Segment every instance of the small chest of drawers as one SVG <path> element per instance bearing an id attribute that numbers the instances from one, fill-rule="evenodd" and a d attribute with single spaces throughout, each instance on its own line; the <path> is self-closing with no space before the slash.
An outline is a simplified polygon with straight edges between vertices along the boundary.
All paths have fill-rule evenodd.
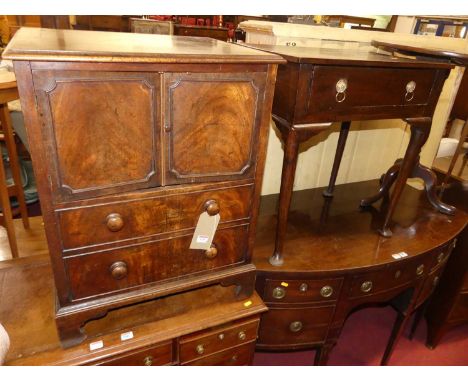
<path id="1" fill-rule="evenodd" d="M 4 52 L 4 57 L 13 60 L 28 134 L 57 290 L 57 324 L 64 346 L 70 346 L 86 338 L 80 327 L 88 320 L 104 315 L 108 310 L 162 296 L 215 283 L 235 286 L 238 297 L 248 297 L 254 289 L 255 269 L 250 260 L 259 202 L 276 69 L 282 59 L 275 55 L 210 39 L 167 36 L 77 31 L 62 31 L 31 28 L 20 30 Z M 221 217 L 211 247 L 204 250 L 189 249 L 198 217 L 204 212 Z"/>

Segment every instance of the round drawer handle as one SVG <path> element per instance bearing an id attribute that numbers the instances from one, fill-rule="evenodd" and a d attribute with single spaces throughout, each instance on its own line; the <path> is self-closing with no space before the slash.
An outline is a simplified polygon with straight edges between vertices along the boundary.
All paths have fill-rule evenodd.
<path id="1" fill-rule="evenodd" d="M 196 350 L 197 353 L 201 355 L 205 353 L 204 352 L 205 350 L 203 345 L 201 344 L 199 345 L 197 345 Z"/>
<path id="2" fill-rule="evenodd" d="M 333 293 L 333 288 L 330 286 L 326 285 L 321 288 L 320 293 L 322 297 L 326 298 L 330 297 Z"/>
<path id="3" fill-rule="evenodd" d="M 302 322 L 300 321 L 293 321 L 289 326 L 290 331 L 293 332 L 298 332 L 302 330 L 303 326 Z"/>
<path id="4" fill-rule="evenodd" d="M 148 356 L 143 360 L 145 366 L 152 366 L 153 362 L 153 358 L 154 357 Z"/>
<path id="5" fill-rule="evenodd" d="M 272 296 L 276 299 L 280 299 L 284 298 L 286 294 L 286 290 L 282 287 L 275 287 L 272 292 Z"/>
<path id="6" fill-rule="evenodd" d="M 126 277 L 128 272 L 127 264 L 125 262 L 121 261 L 117 261 L 112 264 L 109 269 L 113 278 L 117 280 L 118 280 L 122 279 Z"/>
<path id="7" fill-rule="evenodd" d="M 418 266 L 416 270 L 416 274 L 419 276 L 423 274 L 424 272 L 424 264 L 422 264 Z"/>
<path id="8" fill-rule="evenodd" d="M 361 284 L 361 288 L 360 288 L 362 292 L 367 293 L 371 291 L 373 287 L 373 285 L 372 281 L 366 281 Z"/>
<path id="9" fill-rule="evenodd" d="M 218 254 L 218 250 L 215 244 L 213 243 L 212 243 L 210 248 L 205 251 L 205 255 L 208 259 L 212 259 L 216 257 Z"/>
<path id="10" fill-rule="evenodd" d="M 239 340 L 243 341 L 244 340 L 246 339 L 246 335 L 244 331 L 242 331 L 238 333 L 238 336 Z"/>
<path id="11" fill-rule="evenodd" d="M 113 232 L 116 232 L 122 229 L 124 225 L 124 221 L 121 215 L 117 213 L 110 213 L 106 218 L 106 224 L 108 229 Z"/>
<path id="12" fill-rule="evenodd" d="M 302 283 L 299 288 L 299 291 L 303 293 L 307 292 L 308 288 L 308 284 L 304 283 Z"/>
<path id="13" fill-rule="evenodd" d="M 437 257 L 437 262 L 440 263 L 444 260 L 444 256 L 445 256 L 444 252 L 441 252 Z"/>
<path id="14" fill-rule="evenodd" d="M 220 340 L 224 340 L 225 336 L 224 333 L 220 333 L 218 336 L 219 341 Z"/>
<path id="15" fill-rule="evenodd" d="M 205 210 L 208 214 L 208 215 L 213 216 L 219 214 L 220 210 L 220 208 L 218 202 L 215 200 L 210 200 L 206 201 L 204 206 Z"/>
<path id="16" fill-rule="evenodd" d="M 415 81 L 411 81 L 406 84 L 406 90 L 405 99 L 408 103 L 409 102 L 414 98 L 414 92 L 416 87 L 416 83 Z"/>
<path id="17" fill-rule="evenodd" d="M 435 277 L 434 278 L 432 283 L 433 287 L 434 287 L 438 285 L 440 279 L 439 276 L 437 276 Z"/>

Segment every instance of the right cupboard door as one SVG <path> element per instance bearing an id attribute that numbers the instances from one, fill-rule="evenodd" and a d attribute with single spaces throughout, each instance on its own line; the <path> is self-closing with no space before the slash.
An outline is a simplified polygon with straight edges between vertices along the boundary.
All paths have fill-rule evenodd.
<path id="1" fill-rule="evenodd" d="M 165 157 L 164 184 L 174 184 L 250 178 L 254 177 L 262 99 L 258 99 L 264 91 L 266 72 L 232 72 L 230 73 L 169 73 L 164 75 L 165 108 L 164 115 L 165 141 Z"/>

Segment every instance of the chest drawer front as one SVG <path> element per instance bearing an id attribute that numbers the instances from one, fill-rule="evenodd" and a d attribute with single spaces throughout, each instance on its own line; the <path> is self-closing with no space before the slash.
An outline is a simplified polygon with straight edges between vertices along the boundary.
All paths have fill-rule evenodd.
<path id="1" fill-rule="evenodd" d="M 253 187 L 249 185 L 234 188 L 207 191 L 182 193 L 170 196 L 147 197 L 143 194 L 139 198 L 125 201 L 67 209 L 58 211 L 63 247 L 65 250 L 130 239 L 193 228 L 196 226 L 199 217 L 211 204 L 218 207 L 222 222 L 228 222 L 248 218 L 250 214 L 250 206 Z"/>
<path id="2" fill-rule="evenodd" d="M 160 161 L 157 156 L 160 151 L 160 142 L 158 131 L 159 75 L 148 73 L 95 72 L 81 71 L 47 71 L 37 70 L 33 72 L 37 99 L 43 125 L 42 135 L 47 149 L 45 153 L 48 167 L 51 173 L 50 177 L 53 197 L 57 200 L 72 200 L 156 186 L 160 184 Z"/>
<path id="3" fill-rule="evenodd" d="M 301 303 L 332 300 L 336 300 L 341 289 L 342 279 L 305 280 L 277 280 L 267 279 L 265 285 L 265 291 L 263 297 L 264 301 L 278 303 Z"/>
<path id="4" fill-rule="evenodd" d="M 251 342 L 244 345 L 231 348 L 190 362 L 180 364 L 183 366 L 247 366 L 252 364 L 255 348 L 255 342 Z"/>
<path id="5" fill-rule="evenodd" d="M 388 290 L 400 287 L 412 282 L 421 277 L 427 275 L 433 257 L 427 256 L 417 259 L 413 259 L 406 261 L 400 261 L 385 268 L 379 271 L 362 274 L 354 277 L 349 292 L 349 297 L 361 297 L 378 293 L 384 292 Z"/>
<path id="6" fill-rule="evenodd" d="M 172 364 L 172 342 L 167 342 L 167 343 L 149 347 L 142 350 L 138 350 L 134 352 L 131 352 L 125 355 L 117 357 L 97 363 L 96 365 L 105 366 L 160 366 Z"/>
<path id="7" fill-rule="evenodd" d="M 420 292 L 417 299 L 416 306 L 418 306 L 425 302 L 430 296 L 437 286 L 439 284 L 440 278 L 444 269 L 443 267 L 439 267 L 439 268 L 429 274 L 424 283 L 423 287 Z"/>
<path id="8" fill-rule="evenodd" d="M 258 343 L 264 345 L 269 345 L 288 346 L 314 343 L 323 341 L 327 333 L 329 323 L 332 319 L 334 311 L 334 306 L 314 308 L 294 308 L 282 309 L 270 308 L 262 317 L 259 333 Z"/>
<path id="9" fill-rule="evenodd" d="M 224 349 L 243 344 L 256 340 L 259 320 L 255 320 L 235 325 L 226 325 L 222 327 L 214 328 L 202 334 L 191 335 L 181 338 L 180 342 L 179 353 L 180 362 L 184 363 L 202 357 L 206 356 Z"/>
<path id="10" fill-rule="evenodd" d="M 187 235 L 169 240 L 163 240 L 150 243 L 65 258 L 64 260 L 72 293 L 73 299 L 79 299 L 105 293 L 117 291 L 140 286 L 144 284 L 156 282 L 208 271 L 235 264 L 239 264 L 245 262 L 245 249 L 248 231 L 248 224 L 231 228 L 218 229 L 213 240 L 216 252 L 213 257 L 213 252 L 207 253 L 203 250 L 188 249 L 193 235 Z"/>
<path id="11" fill-rule="evenodd" d="M 167 184 L 176 184 L 252 177 L 255 169 L 262 101 L 259 98 L 265 86 L 265 73 L 261 72 L 252 73 L 184 73 L 166 74 L 164 80 L 166 105 L 165 112 L 165 132 L 166 162 L 165 177 Z"/>
<path id="12" fill-rule="evenodd" d="M 334 121 L 349 115 L 358 113 L 362 109 L 367 119 L 385 114 L 398 113 L 401 118 L 401 108 L 408 108 L 408 116 L 422 112 L 429 99 L 436 73 L 434 69 L 420 69 L 365 67 L 317 66 L 303 65 L 300 72 L 303 79 L 305 96 L 298 99 L 297 115 L 299 119 L 295 122 L 308 122 L 308 118 L 321 118 L 330 121 Z"/>

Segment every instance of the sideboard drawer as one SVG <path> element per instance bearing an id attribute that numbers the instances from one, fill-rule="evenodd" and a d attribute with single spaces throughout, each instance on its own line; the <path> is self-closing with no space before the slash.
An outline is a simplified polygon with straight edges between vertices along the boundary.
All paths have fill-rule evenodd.
<path id="1" fill-rule="evenodd" d="M 244 262 L 245 250 L 248 233 L 248 224 L 230 228 L 220 229 L 216 232 L 213 243 L 216 248 L 216 254 L 207 253 L 203 250 L 188 249 L 193 235 L 187 235 L 172 239 L 154 242 L 70 257 L 64 259 L 65 265 L 69 278 L 73 299 L 78 299 L 139 286 L 144 284 L 166 280 L 215 269 Z"/>
<path id="2" fill-rule="evenodd" d="M 201 213 L 215 208 L 214 213 L 219 211 L 221 222 L 228 222 L 248 218 L 250 214 L 250 208 L 253 189 L 251 185 L 195 192 L 188 191 L 169 196 L 148 196 L 144 193 L 133 199 L 126 199 L 124 194 L 121 201 L 70 208 L 57 211 L 64 250 L 120 241 L 180 230 L 194 228 Z"/>
<path id="3" fill-rule="evenodd" d="M 320 342 L 325 339 L 327 332 L 329 323 L 332 319 L 334 311 L 334 306 L 329 306 L 318 308 L 294 308 L 282 309 L 270 308 L 262 317 L 259 333 L 258 343 L 261 344 L 277 345 L 282 346 L 307 344 Z"/>
<path id="4" fill-rule="evenodd" d="M 444 269 L 444 267 L 439 267 L 434 271 L 429 274 L 424 283 L 423 287 L 420 292 L 417 298 L 416 306 L 420 305 L 426 301 L 437 286 L 440 280 L 440 278 Z"/>
<path id="5" fill-rule="evenodd" d="M 433 258 L 426 255 L 426 257 L 414 260 L 404 261 L 405 260 L 397 262 L 389 266 L 386 270 L 367 273 L 358 275 L 354 277 L 349 292 L 349 296 L 352 298 L 359 297 L 384 292 L 388 290 L 400 287 L 411 282 L 429 272 L 429 268 Z"/>
<path id="6" fill-rule="evenodd" d="M 163 344 L 159 344 L 155 346 L 147 347 L 147 348 L 118 357 L 113 358 L 110 360 L 106 360 L 96 364 L 103 366 L 160 366 L 172 364 L 172 342 L 168 342 Z"/>
<path id="7" fill-rule="evenodd" d="M 190 362 L 185 363 L 181 363 L 182 366 L 247 366 L 251 364 L 253 359 L 255 348 L 255 341 L 243 345 L 234 347 Z"/>
<path id="8" fill-rule="evenodd" d="M 372 113 L 387 113 L 396 107 L 403 108 L 425 105 L 429 102 L 429 99 L 437 71 L 432 69 L 424 69 L 365 67 L 349 67 L 322 65 L 308 65 L 301 66 L 301 71 L 308 88 L 307 97 L 299 102 L 296 123 L 309 122 L 308 117 L 313 119 L 325 114 L 336 115 L 335 119 L 329 121 L 339 120 L 340 116 L 355 114 L 359 109 L 366 108 L 366 118 L 371 117 Z"/>
<path id="9" fill-rule="evenodd" d="M 277 280 L 267 279 L 265 285 L 265 290 L 263 296 L 264 302 L 287 303 L 300 303 L 331 300 L 336 300 L 341 289 L 342 282 L 342 278 L 336 279 L 310 280 Z"/>
<path id="10" fill-rule="evenodd" d="M 207 356 L 221 350 L 250 342 L 256 340 L 258 328 L 259 320 L 256 320 L 239 323 L 235 325 L 227 325 L 211 329 L 202 333 L 198 333 L 186 336 L 180 339 L 179 357 L 181 363 L 185 363 L 201 357 Z"/>

